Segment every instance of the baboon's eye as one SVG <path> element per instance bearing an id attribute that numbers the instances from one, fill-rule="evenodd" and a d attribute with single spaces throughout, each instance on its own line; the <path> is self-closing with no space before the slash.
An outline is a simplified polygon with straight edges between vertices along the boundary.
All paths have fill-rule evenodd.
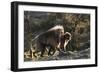
<path id="1" fill-rule="evenodd" d="M 63 32 L 65 31 L 61 31 L 61 34 L 65 33 Z"/>

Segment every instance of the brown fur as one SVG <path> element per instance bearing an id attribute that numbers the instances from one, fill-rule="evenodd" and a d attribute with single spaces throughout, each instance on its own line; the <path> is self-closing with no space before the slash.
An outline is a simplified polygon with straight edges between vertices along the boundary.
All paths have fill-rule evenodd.
<path id="1" fill-rule="evenodd" d="M 61 37 L 64 33 L 64 29 L 62 28 L 58 28 L 54 27 L 50 29 L 45 32 L 44 32 L 40 34 L 35 38 L 33 42 L 35 42 L 35 52 L 33 54 L 36 58 L 35 53 L 40 52 L 41 52 L 41 55 L 40 56 L 42 57 L 46 49 L 46 47 L 50 46 L 49 47 L 53 49 L 49 50 L 49 54 L 51 50 L 55 51 L 58 47 L 59 49 L 60 39 Z"/>

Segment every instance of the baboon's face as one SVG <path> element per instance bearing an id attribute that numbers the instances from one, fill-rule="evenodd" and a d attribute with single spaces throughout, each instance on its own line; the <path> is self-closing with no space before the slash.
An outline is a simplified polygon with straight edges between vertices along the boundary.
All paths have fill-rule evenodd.
<path id="1" fill-rule="evenodd" d="M 62 29 L 58 29 L 56 33 L 61 37 L 64 33 L 64 30 Z"/>
<path id="2" fill-rule="evenodd" d="M 64 35 L 64 38 L 66 42 L 67 40 L 70 41 L 71 39 L 71 34 L 68 32 L 67 31 Z"/>

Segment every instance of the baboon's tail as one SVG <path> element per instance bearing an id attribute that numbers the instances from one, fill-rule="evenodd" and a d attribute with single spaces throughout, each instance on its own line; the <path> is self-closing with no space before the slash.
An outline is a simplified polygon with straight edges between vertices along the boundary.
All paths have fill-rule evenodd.
<path id="1" fill-rule="evenodd" d="M 34 42 L 39 36 L 38 34 L 33 40 L 32 38 L 32 42 Z"/>

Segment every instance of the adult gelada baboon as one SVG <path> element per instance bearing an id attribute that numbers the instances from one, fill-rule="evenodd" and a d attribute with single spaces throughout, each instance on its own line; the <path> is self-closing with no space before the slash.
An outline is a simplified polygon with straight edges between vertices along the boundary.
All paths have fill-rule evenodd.
<path id="1" fill-rule="evenodd" d="M 46 49 L 48 46 L 54 50 L 60 48 L 60 39 L 61 37 L 64 34 L 64 29 L 63 26 L 60 25 L 57 25 L 53 27 L 52 28 L 36 36 L 32 41 L 32 42 L 34 42 L 32 43 L 33 45 L 32 46 L 34 46 L 35 49 L 35 51 L 33 52 L 33 54 L 35 57 L 37 56 L 35 54 L 39 52 L 41 52 L 41 55 L 40 55 L 42 57 Z M 33 43 L 34 43 L 34 44 Z"/>

